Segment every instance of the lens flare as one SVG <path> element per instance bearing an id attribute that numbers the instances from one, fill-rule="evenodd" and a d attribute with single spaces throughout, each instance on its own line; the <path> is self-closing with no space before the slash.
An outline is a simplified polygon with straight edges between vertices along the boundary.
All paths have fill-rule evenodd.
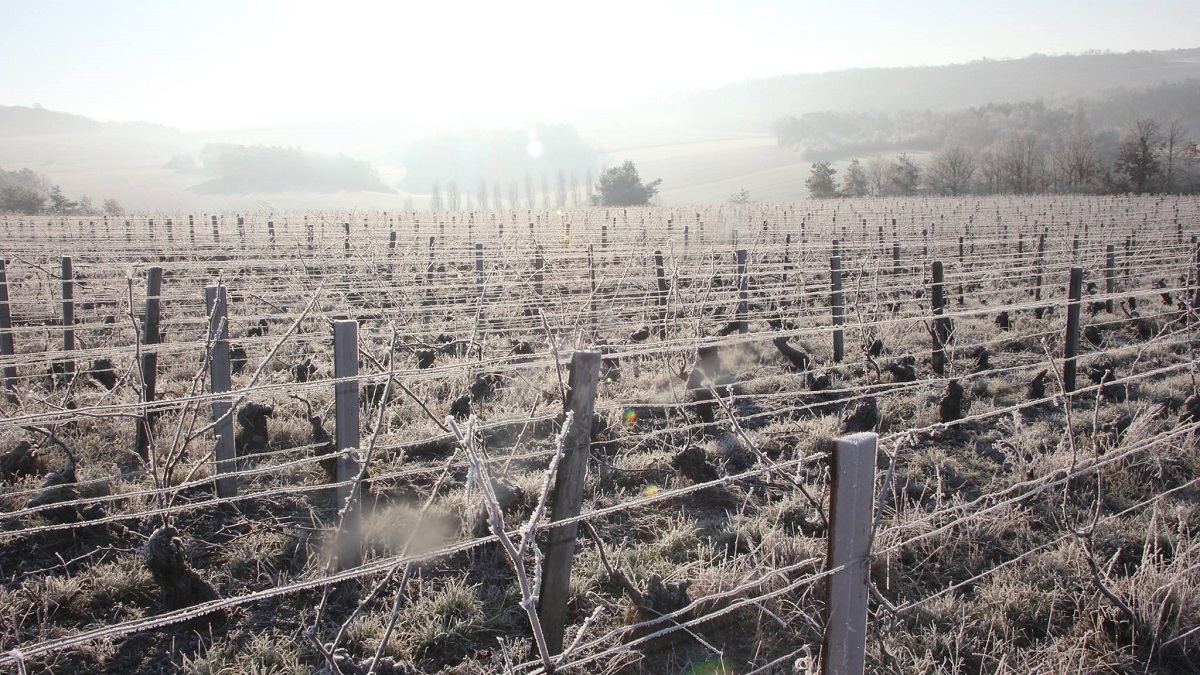
<path id="1" fill-rule="evenodd" d="M 527 154 L 530 158 L 535 159 L 539 158 L 544 153 L 544 147 L 534 131 L 529 131 L 529 141 L 526 148 Z"/>
<path id="2" fill-rule="evenodd" d="M 632 409 L 628 409 L 623 414 L 623 420 L 626 427 L 631 429 L 635 427 L 637 422 L 637 415 L 636 411 Z"/>
<path id="3" fill-rule="evenodd" d="M 652 484 L 645 487 L 643 491 L 643 495 L 648 497 L 656 495 L 660 493 L 662 489 L 658 486 Z"/>
<path id="4" fill-rule="evenodd" d="M 697 664 L 687 671 L 687 675 L 736 675 L 736 672 L 732 665 L 723 659 L 720 658 Z"/>

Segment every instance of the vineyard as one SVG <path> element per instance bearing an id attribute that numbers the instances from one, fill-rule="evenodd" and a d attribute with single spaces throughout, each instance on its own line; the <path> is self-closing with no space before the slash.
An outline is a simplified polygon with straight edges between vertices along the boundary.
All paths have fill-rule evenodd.
<path id="1" fill-rule="evenodd" d="M 1056 197 L 834 200 L 739 206 L 540 211 L 181 214 L 99 219 L 0 218 L 0 377 L 0 669 L 6 672 L 399 673 L 817 673 L 843 644 L 838 575 L 863 572 L 867 673 L 1194 672 L 1200 669 L 1200 406 L 1196 377 L 1200 291 L 1200 198 Z M 840 498 L 860 504 L 860 552 L 835 565 L 829 558 L 846 531 L 831 505 Z M 838 483 L 856 467 L 864 481 Z"/>

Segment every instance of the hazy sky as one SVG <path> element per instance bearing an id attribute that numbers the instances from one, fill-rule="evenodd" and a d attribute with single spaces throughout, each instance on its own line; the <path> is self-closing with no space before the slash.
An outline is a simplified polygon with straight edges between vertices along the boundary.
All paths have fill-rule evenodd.
<path id="1" fill-rule="evenodd" d="M 860 67 L 940 64 L 1042 53 L 1200 47 L 1200 0 L 1065 0 L 946 1 L 938 0 L 673 2 L 668 0 L 599 0 L 595 2 L 494 0 L 403 2 L 276 0 L 186 2 L 114 0 L 0 0 L 0 104 L 43 106 L 105 120 L 147 120 L 191 130 L 346 120 L 408 120 L 425 123 L 551 120 L 573 110 L 596 110 L 753 77 Z"/>

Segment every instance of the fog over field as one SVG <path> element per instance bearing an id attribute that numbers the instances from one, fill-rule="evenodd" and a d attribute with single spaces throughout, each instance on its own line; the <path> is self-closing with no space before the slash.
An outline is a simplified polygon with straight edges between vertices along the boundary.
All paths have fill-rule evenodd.
<path id="1" fill-rule="evenodd" d="M 1162 131 L 1176 118 L 1183 141 L 1200 133 L 1200 53 L 1192 27 L 1200 21 L 1195 3 L 1169 1 L 1152 6 L 1017 3 L 1000 12 L 925 2 L 903 6 L 877 1 L 849 10 L 766 2 L 743 5 L 610 2 L 603 11 L 538 2 L 501 6 L 478 2 L 396 7 L 273 0 L 248 7 L 227 1 L 187 7 L 130 2 L 100 4 L 64 1 L 13 4 L 0 34 L 0 86 L 0 169 L 36 173 L 21 185 L 47 196 L 56 185 L 68 201 L 112 199 L 129 210 L 278 210 L 304 208 L 398 209 L 511 207 L 514 193 L 521 205 L 584 202 L 601 171 L 631 159 L 646 178 L 662 178 L 657 203 L 674 205 L 722 202 L 742 190 L 753 202 L 803 198 L 814 161 L 829 161 L 842 182 L 851 158 L 921 157 L 950 146 L 966 146 L 979 166 L 1014 133 L 1036 134 L 1046 169 L 1037 191 L 1063 191 L 1064 179 L 1052 177 L 1055 144 L 1081 119 L 1097 152 L 1098 175 L 1082 191 L 1115 193 L 1137 185 L 1111 176 L 1123 130 L 1138 117 L 1153 119 Z M 1157 191 L 1189 191 L 1192 178 L 1182 161 L 1176 176 L 1158 178 Z M 939 192 L 937 184 L 921 182 L 920 191 Z"/>

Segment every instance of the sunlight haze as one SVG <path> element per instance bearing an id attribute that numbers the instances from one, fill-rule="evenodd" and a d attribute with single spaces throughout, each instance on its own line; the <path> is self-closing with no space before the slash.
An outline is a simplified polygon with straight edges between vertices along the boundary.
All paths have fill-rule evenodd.
<path id="1" fill-rule="evenodd" d="M 5 105 L 39 105 L 104 120 L 156 122 L 191 131 L 339 121 L 389 121 L 421 126 L 463 123 L 503 125 L 566 117 L 670 98 L 689 90 L 711 88 L 750 78 L 861 67 L 926 65 L 1093 50 L 1161 49 L 1194 46 L 1200 3 L 1175 1 L 1143 6 L 1114 2 L 1003 3 L 915 2 L 802 3 L 798 2 L 699 3 L 618 1 L 592 5 L 552 2 L 339 3 L 273 0 L 251 3 L 5 2 L 7 19 L 0 29 L 0 91 Z"/>

